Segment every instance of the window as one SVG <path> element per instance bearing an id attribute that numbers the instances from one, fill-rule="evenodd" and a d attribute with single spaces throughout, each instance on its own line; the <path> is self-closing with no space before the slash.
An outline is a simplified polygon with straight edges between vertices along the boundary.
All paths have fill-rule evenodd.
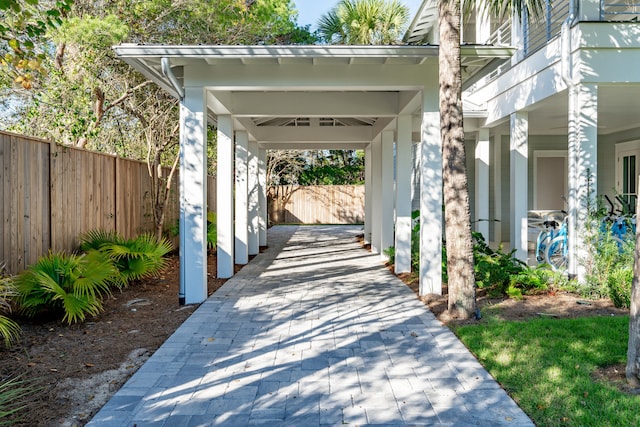
<path id="1" fill-rule="evenodd" d="M 616 191 L 620 197 L 627 206 L 622 206 L 622 209 L 633 211 L 635 210 L 636 201 L 638 196 L 637 185 L 639 173 L 638 162 L 640 158 L 640 141 L 633 141 L 629 142 L 616 144 Z"/>

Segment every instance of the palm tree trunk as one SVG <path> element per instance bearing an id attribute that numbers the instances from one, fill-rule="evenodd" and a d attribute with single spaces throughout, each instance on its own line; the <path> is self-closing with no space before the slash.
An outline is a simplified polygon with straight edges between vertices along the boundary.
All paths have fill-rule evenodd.
<path id="1" fill-rule="evenodd" d="M 634 268 L 630 304 L 629 331 L 626 372 L 626 378 L 628 383 L 632 388 L 640 390 L 640 230 L 637 230 L 635 235 Z M 640 197 L 636 204 L 636 213 L 640 212 Z"/>
<path id="2" fill-rule="evenodd" d="M 455 0 L 440 0 L 439 5 L 440 42 L 439 61 L 441 135 L 443 147 L 443 190 L 445 210 L 445 234 L 446 238 L 448 285 L 448 308 L 450 315 L 461 318 L 470 318 L 476 314 L 476 297 L 473 262 L 473 248 L 471 232 L 469 199 L 464 140 L 460 46 L 460 2 Z"/>

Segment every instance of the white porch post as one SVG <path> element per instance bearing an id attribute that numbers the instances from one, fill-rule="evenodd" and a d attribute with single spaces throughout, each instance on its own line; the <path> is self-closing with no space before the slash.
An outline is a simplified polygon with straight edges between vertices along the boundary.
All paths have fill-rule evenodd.
<path id="1" fill-rule="evenodd" d="M 494 225 L 494 241 L 498 244 L 502 243 L 502 165 L 502 134 L 495 134 L 493 141 L 493 167 L 494 173 L 493 178 L 494 200 L 494 218 L 496 221 Z"/>
<path id="2" fill-rule="evenodd" d="M 586 258 L 586 251 L 583 232 L 587 218 L 587 199 L 591 198 L 591 203 L 595 203 L 597 190 L 597 162 L 598 88 L 597 84 L 579 84 L 569 91 L 569 144 L 568 148 L 569 178 L 570 185 L 568 203 L 568 251 L 569 255 L 568 264 L 569 274 L 577 277 L 580 282 L 584 280 L 585 270 L 579 261 Z M 588 185 L 591 185 L 590 195 Z"/>
<path id="3" fill-rule="evenodd" d="M 511 115 L 510 120 L 510 213 L 510 239 L 511 249 L 516 249 L 515 256 L 519 259 L 526 262 L 528 255 L 528 226 L 527 222 L 528 216 L 528 113 L 524 112 L 516 112 Z"/>
<path id="4" fill-rule="evenodd" d="M 248 136 L 246 131 L 235 131 L 236 142 L 235 153 L 235 171 L 236 175 L 235 186 L 235 256 L 237 264 L 244 265 L 248 263 L 248 163 Z"/>
<path id="5" fill-rule="evenodd" d="M 368 144 L 365 150 L 365 209 L 364 232 L 364 238 L 365 244 L 371 244 L 372 222 L 372 151 L 371 144 Z"/>
<path id="6" fill-rule="evenodd" d="M 259 252 L 259 207 L 258 194 L 259 190 L 258 181 L 258 144 L 254 141 L 249 141 L 248 160 L 248 220 L 248 255 L 257 255 Z"/>
<path id="7" fill-rule="evenodd" d="M 411 197 L 412 185 L 411 181 L 412 177 L 412 143 L 411 139 L 412 123 L 412 117 L 409 115 L 402 115 L 398 117 L 397 126 L 396 161 L 396 221 L 395 244 L 395 273 L 411 272 L 411 214 L 412 202 Z"/>
<path id="8" fill-rule="evenodd" d="M 525 51 L 525 45 L 526 41 L 524 35 L 524 29 L 522 23 L 521 17 L 518 13 L 514 13 L 511 18 L 511 45 L 517 47 L 517 51 L 515 53 L 511 58 L 511 64 L 514 65 L 524 59 Z"/>
<path id="9" fill-rule="evenodd" d="M 387 260 L 388 256 L 384 254 L 385 250 L 394 245 L 394 185 L 394 156 L 393 152 L 394 146 L 394 131 L 383 131 L 382 136 L 382 143 L 381 147 L 382 151 L 381 159 L 382 175 L 382 207 L 381 240 L 380 246 L 382 259 Z"/>
<path id="10" fill-rule="evenodd" d="M 267 171 L 266 167 L 267 163 L 267 150 L 260 147 L 258 154 L 258 192 L 259 214 L 259 246 L 267 246 L 267 221 L 268 217 L 267 198 L 267 177 L 266 175 Z"/>
<path id="11" fill-rule="evenodd" d="M 440 134 L 440 116 L 438 110 L 438 97 L 436 89 L 431 93 L 424 93 L 424 103 L 421 130 L 422 137 L 421 150 L 420 217 L 420 270 L 419 295 L 425 295 L 429 293 L 442 294 L 442 240 L 443 224 L 442 205 L 443 201 L 442 186 L 442 144 Z"/>
<path id="12" fill-rule="evenodd" d="M 490 144 L 489 141 L 489 129 L 485 128 L 481 128 L 478 132 L 476 143 L 475 152 L 475 230 L 483 235 L 486 242 L 489 242 L 489 182 Z"/>
<path id="13" fill-rule="evenodd" d="M 484 2 L 476 2 L 475 10 L 476 14 L 476 38 L 475 42 L 478 44 L 487 44 L 491 35 L 491 20 L 489 14 L 486 9 Z"/>
<path id="14" fill-rule="evenodd" d="M 207 189 L 206 164 L 207 159 L 206 104 L 204 92 L 201 86 L 190 87 L 185 85 L 185 95 L 180 105 L 180 248 L 180 287 L 179 300 L 181 304 L 191 304 L 203 302 L 207 296 L 206 200 Z"/>
<path id="15" fill-rule="evenodd" d="M 234 276 L 234 208 L 233 195 L 234 179 L 233 175 L 234 155 L 233 132 L 231 115 L 218 115 L 217 145 L 217 262 L 217 270 L 218 278 L 228 278 Z"/>
<path id="16" fill-rule="evenodd" d="M 382 196 L 382 181 L 381 160 L 382 146 L 381 136 L 377 135 L 371 143 L 371 152 L 372 196 L 372 209 L 371 216 L 372 220 L 371 239 L 371 252 L 381 254 L 382 252 L 381 246 L 382 218 L 382 207 L 383 203 Z"/>

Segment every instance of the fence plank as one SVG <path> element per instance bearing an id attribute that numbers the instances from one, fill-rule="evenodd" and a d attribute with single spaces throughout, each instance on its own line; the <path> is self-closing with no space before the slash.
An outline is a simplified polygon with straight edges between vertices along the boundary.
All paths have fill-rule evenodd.
<path id="1" fill-rule="evenodd" d="M 342 186 L 281 186 L 272 188 L 270 192 L 269 205 L 270 220 L 275 223 L 328 224 L 355 224 L 364 222 L 364 185 L 346 185 Z"/>
<path id="2" fill-rule="evenodd" d="M 154 222 L 152 208 L 150 179 L 144 162 L 118 158 L 110 155 L 57 145 L 52 142 L 0 131 L 0 197 L 3 202 L 0 206 L 0 232 L 3 238 L 0 244 L 0 263 L 5 260 L 8 272 L 15 274 L 32 264 L 50 249 L 56 251 L 73 251 L 78 247 L 78 234 L 94 229 L 116 230 L 126 237 L 133 237 L 143 231 L 152 231 Z M 165 225 L 170 227 L 179 217 L 179 192 L 178 177 L 176 172 L 168 202 Z M 215 179 L 210 177 L 208 181 L 213 194 L 209 194 L 209 210 L 215 210 Z"/>

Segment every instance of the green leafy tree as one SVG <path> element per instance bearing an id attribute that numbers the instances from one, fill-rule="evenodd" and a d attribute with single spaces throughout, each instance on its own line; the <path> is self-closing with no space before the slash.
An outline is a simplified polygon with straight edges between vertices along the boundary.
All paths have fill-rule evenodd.
<path id="1" fill-rule="evenodd" d="M 179 103 L 115 56 L 111 46 L 123 42 L 154 44 L 262 44 L 310 42 L 314 39 L 307 29 L 296 26 L 296 12 L 290 0 L 221 0 L 217 1 L 193 0 L 178 2 L 167 0 L 153 0 L 132 3 L 122 0 L 104 3 L 77 0 L 65 14 L 66 18 L 55 30 L 50 28 L 38 38 L 45 56 L 40 64 L 44 70 L 36 88 L 27 93 L 14 91 L 9 94 L 20 99 L 12 105 L 17 111 L 10 116 L 21 118 L 9 129 L 30 135 L 47 138 L 63 144 L 93 149 L 147 161 L 153 187 L 151 193 L 156 235 L 160 237 L 164 228 L 165 209 L 178 159 L 179 131 Z"/>
<path id="2" fill-rule="evenodd" d="M 72 0 L 58 0 L 54 2 L 39 2 L 39 0 L 0 0 L 0 87 L 9 86 L 14 83 L 25 89 L 31 89 L 35 76 L 45 71 L 41 62 L 47 55 L 39 40 L 50 29 L 60 25 L 71 7 Z"/>
<path id="3" fill-rule="evenodd" d="M 361 150 L 322 150 L 318 151 L 308 152 L 309 155 L 305 166 L 299 178 L 300 185 L 348 185 L 361 184 L 364 180 L 364 152 Z"/>
<path id="4" fill-rule="evenodd" d="M 402 34 L 409 20 L 409 9 L 397 0 L 342 0 L 333 8 L 319 19 L 318 26 L 319 32 L 322 38 L 329 43 L 351 45 L 355 44 L 362 45 L 387 45 L 396 43 Z"/>

